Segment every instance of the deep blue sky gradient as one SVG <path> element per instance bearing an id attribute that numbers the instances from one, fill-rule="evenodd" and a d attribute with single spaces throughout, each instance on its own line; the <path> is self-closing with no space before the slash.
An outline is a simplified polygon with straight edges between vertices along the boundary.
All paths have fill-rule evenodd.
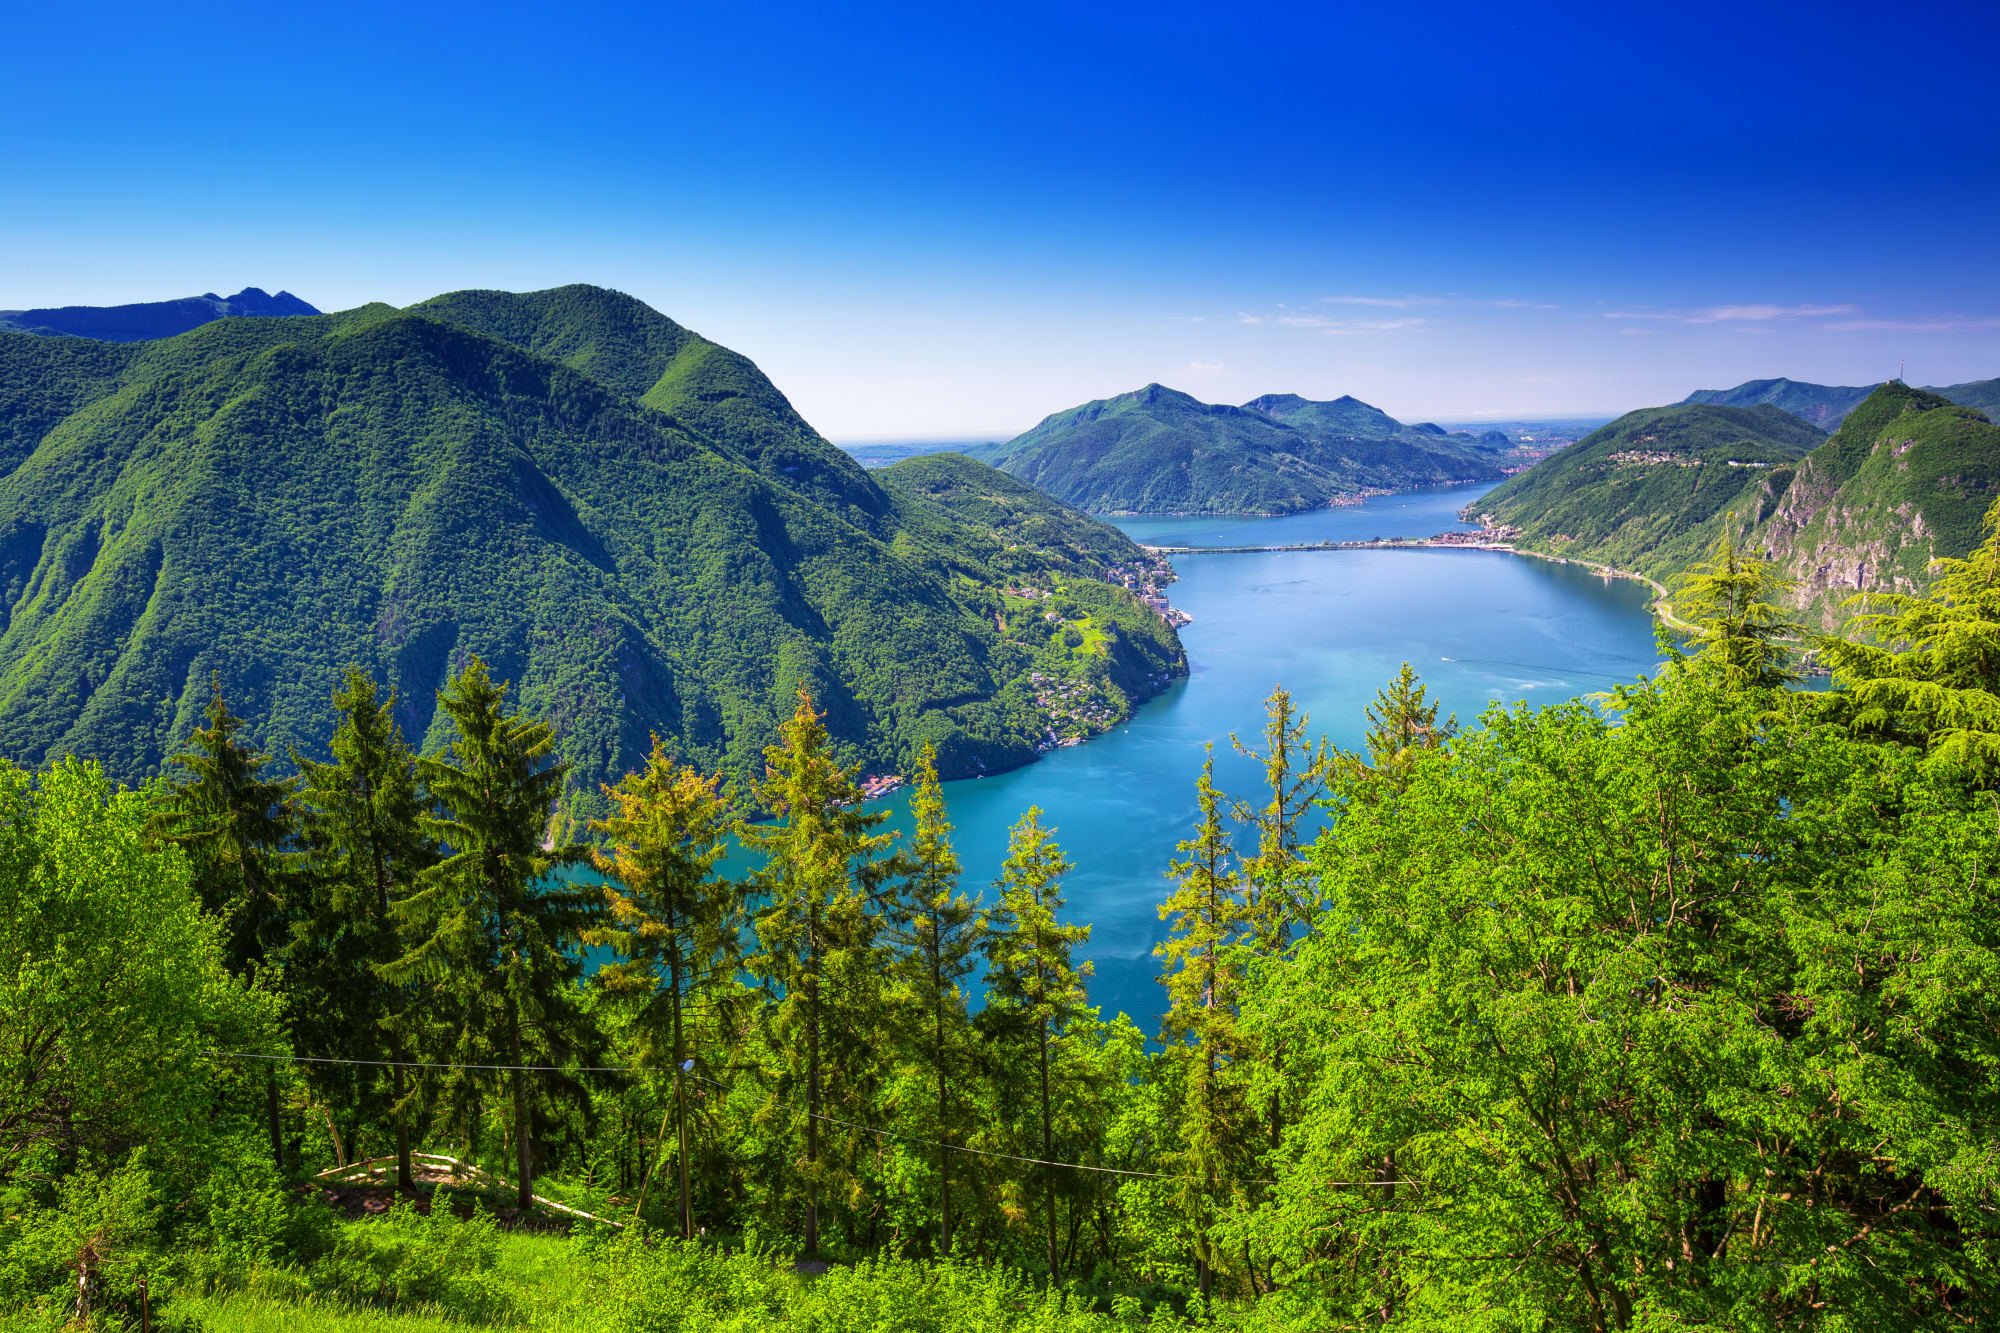
<path id="1" fill-rule="evenodd" d="M 327 309 L 474 286 L 522 289 L 585 280 L 620 288 L 755 358 L 834 437 L 1009 434 L 1068 404 L 1161 380 L 1218 401 L 1275 391 L 1359 395 L 1407 418 L 1622 410 L 1765 374 L 1857 384 L 1886 376 L 1907 356 L 1915 383 L 2000 375 L 2000 5 L 1067 7 L 572 6 L 66 7 L 7 4 L 9 91 L 0 127 L 0 307 L 160 298 L 249 285 L 287 288 Z"/>

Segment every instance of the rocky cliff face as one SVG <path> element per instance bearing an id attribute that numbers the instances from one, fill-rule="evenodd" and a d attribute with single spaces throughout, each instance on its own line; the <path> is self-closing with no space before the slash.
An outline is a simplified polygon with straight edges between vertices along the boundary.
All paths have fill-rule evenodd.
<path id="1" fill-rule="evenodd" d="M 1767 551 L 1798 584 L 1798 596 L 1810 623 L 1831 632 L 1852 612 L 1843 604 L 1856 593 L 1922 591 L 1933 559 L 1966 555 L 1979 539 L 1981 519 L 2000 491 L 2000 430 L 1979 413 L 1929 393 L 1893 383 L 1879 387 L 1827 443 L 1800 462 L 1793 476 L 1767 478 L 1755 522 L 1742 515 L 1738 537 Z"/>

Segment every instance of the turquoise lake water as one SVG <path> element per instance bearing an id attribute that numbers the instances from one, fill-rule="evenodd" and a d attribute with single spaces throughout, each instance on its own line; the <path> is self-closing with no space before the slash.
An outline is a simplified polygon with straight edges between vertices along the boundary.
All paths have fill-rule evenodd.
<path id="1" fill-rule="evenodd" d="M 1156 909 L 1166 892 L 1165 867 L 1195 819 L 1193 790 L 1206 742 L 1216 746 L 1218 783 L 1229 795 L 1256 800 L 1257 770 L 1230 749 L 1230 732 L 1257 740 L 1265 695 L 1283 682 L 1334 745 L 1359 747 L 1365 706 L 1405 659 L 1463 723 L 1494 702 L 1553 703 L 1650 673 L 1657 661 L 1644 585 L 1495 551 L 1368 551 L 1179 555 L 1170 600 L 1195 618 L 1182 632 L 1192 676 L 1146 704 L 1122 728 L 1009 773 L 947 784 L 945 788 L 968 889 L 990 884 L 1005 854 L 1008 827 L 1030 806 L 1039 805 L 1076 867 L 1067 880 L 1068 916 L 1094 926 L 1086 954 L 1096 966 L 1091 998 L 1109 1013 L 1123 1009 L 1153 1036 L 1163 1006 L 1152 948 L 1165 934 Z M 1265 544 L 1433 534 L 1459 526 L 1455 512 L 1489 488 L 1478 486 L 1383 497 L 1355 507 L 1270 519 L 1139 518 L 1114 520 L 1137 540 L 1165 544 Z M 886 799 L 897 828 L 907 827 L 907 792 Z"/>

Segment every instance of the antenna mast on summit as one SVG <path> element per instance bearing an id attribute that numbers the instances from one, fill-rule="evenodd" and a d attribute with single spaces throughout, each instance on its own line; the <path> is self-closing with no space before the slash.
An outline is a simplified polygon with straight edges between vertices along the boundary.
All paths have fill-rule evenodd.
<path id="1" fill-rule="evenodd" d="M 1899 358 L 1899 373 L 1897 378 L 1899 383 L 1904 382 L 1905 371 L 1906 367 L 1906 360 Z"/>

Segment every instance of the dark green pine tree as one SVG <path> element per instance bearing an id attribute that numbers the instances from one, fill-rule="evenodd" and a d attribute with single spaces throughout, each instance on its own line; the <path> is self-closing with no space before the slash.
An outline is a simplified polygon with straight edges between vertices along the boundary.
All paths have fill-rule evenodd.
<path id="1" fill-rule="evenodd" d="M 896 862 L 881 855 L 896 835 L 876 832 L 887 813 L 865 810 L 856 775 L 835 763 L 824 717 L 802 687 L 794 715 L 780 729 L 778 742 L 766 750 L 767 777 L 756 789 L 757 802 L 774 815 L 769 823 L 745 826 L 744 840 L 769 858 L 756 883 L 768 900 L 754 918 L 759 949 L 749 961 L 750 972 L 776 993 L 760 1014 L 780 1062 L 771 1089 L 771 1114 L 802 1096 L 805 1113 L 786 1112 L 803 1137 L 804 1251 L 810 1256 L 819 1248 L 819 1202 L 825 1185 L 853 1184 L 852 1176 L 822 1158 L 824 1107 L 851 1102 L 850 1119 L 866 1112 L 860 1093 L 878 1053 L 872 1023 L 880 1010 L 878 920 L 867 908 Z"/>
<path id="2" fill-rule="evenodd" d="M 230 712 L 217 681 L 204 726 L 195 729 L 174 762 L 186 775 L 168 783 L 159 831 L 188 855 L 205 909 L 226 918 L 228 959 L 233 972 L 247 973 L 285 948 L 292 871 L 291 852 L 293 829 L 289 801 L 294 779 L 265 776 L 271 757 L 241 737 L 244 721 Z"/>
<path id="3" fill-rule="evenodd" d="M 551 881 L 553 872 L 582 858 L 581 848 L 553 845 L 549 835 L 568 766 L 549 760 L 553 741 L 548 725 L 504 710 L 506 685 L 493 682 L 484 663 L 476 656 L 437 699 L 456 731 L 445 757 L 418 759 L 418 774 L 439 812 L 423 816 L 424 833 L 442 845 L 443 858 L 417 875 L 412 894 L 391 906 L 400 926 L 410 933 L 411 947 L 382 973 L 393 984 L 434 981 L 457 998 L 465 1021 L 458 1049 L 462 1063 L 505 1063 L 512 1106 L 518 1207 L 526 1215 L 532 1203 L 534 1129 L 528 1053 L 533 1046 L 537 1064 L 558 1065 L 572 1054 L 582 1022 L 577 1002 L 581 934 L 602 914 L 602 890 L 571 888 Z"/>
<path id="4" fill-rule="evenodd" d="M 1086 1008 L 1085 983 L 1093 968 L 1073 957 L 1076 947 L 1089 939 L 1090 926 L 1065 924 L 1060 917 L 1065 902 L 1060 879 L 1072 868 L 1054 838 L 1054 830 L 1042 824 L 1040 808 L 1031 808 L 1011 830 L 1009 853 L 996 886 L 1001 890 L 984 947 L 989 962 L 989 1003 L 981 1018 L 1002 1045 L 1032 1053 L 1039 1103 L 1039 1157 L 1045 1162 L 1055 1161 L 1053 1116 L 1055 1071 L 1060 1062 L 1060 1049 Z M 1060 1279 L 1060 1255 L 1057 1241 L 1055 1168 L 1043 1165 L 1047 1264 L 1052 1282 Z"/>
<path id="5" fill-rule="evenodd" d="M 962 867 L 951 842 L 952 831 L 937 774 L 933 747 L 925 745 L 920 756 L 911 804 L 912 838 L 899 859 L 906 872 L 890 915 L 897 946 L 896 968 L 910 1040 L 933 1080 L 935 1121 L 925 1135 L 938 1139 L 939 1254 L 951 1252 L 953 1226 L 951 1171 L 956 1126 L 964 1122 L 965 1073 L 972 1034 L 966 985 L 984 936 L 985 922 L 973 898 L 957 890 Z"/>
<path id="6" fill-rule="evenodd" d="M 394 718 L 395 696 L 383 697 L 374 679 L 353 667 L 332 699 L 339 721 L 330 743 L 331 763 L 294 756 L 301 775 L 298 795 L 306 854 L 305 909 L 295 926 L 290 967 L 298 985 L 316 990 L 319 1001 L 300 1008 L 294 1019 L 294 1041 L 312 1054 L 356 1060 L 392 1062 L 385 1079 L 371 1065 L 309 1065 L 308 1074 L 328 1097 L 343 1094 L 354 1104 L 357 1123 L 386 1099 L 395 1141 L 398 1188 L 414 1192 L 410 1132 L 414 1093 L 408 1067 L 408 1029 L 423 990 L 413 983 L 391 984 L 380 973 L 405 951 L 392 906 L 411 894 L 417 876 L 436 860 L 434 845 L 421 828 L 424 809 L 412 754 Z M 349 1145 L 359 1157 L 356 1134 Z"/>
<path id="7" fill-rule="evenodd" d="M 166 783 L 157 832 L 187 854 L 204 908 L 224 919 L 228 965 L 237 974 L 253 978 L 276 962 L 286 944 L 294 876 L 292 860 L 291 779 L 265 776 L 272 758 L 240 737 L 244 722 L 230 712 L 216 680 L 205 726 L 196 729 L 174 762 L 186 775 Z M 276 1068 L 266 1078 L 266 1118 L 274 1162 L 283 1167 L 284 1154 Z"/>

